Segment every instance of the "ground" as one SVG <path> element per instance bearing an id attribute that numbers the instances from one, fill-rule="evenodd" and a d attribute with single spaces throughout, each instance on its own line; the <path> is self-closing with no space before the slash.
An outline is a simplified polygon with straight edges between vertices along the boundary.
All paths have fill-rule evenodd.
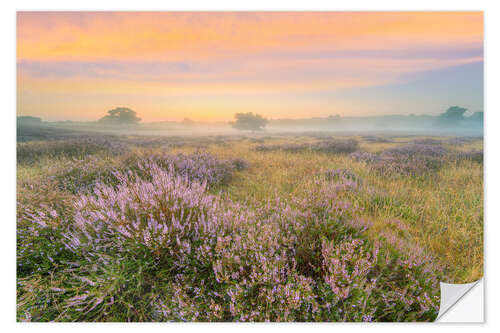
<path id="1" fill-rule="evenodd" d="M 144 171 L 136 164 L 153 156 L 165 166 L 174 163 L 177 171 L 187 170 L 191 181 L 208 182 L 207 193 L 215 198 L 226 211 L 241 209 L 245 219 L 255 219 L 255 228 L 277 227 L 276 232 L 267 242 L 257 237 L 245 246 L 260 242 L 265 246 L 288 229 L 280 224 L 291 210 L 300 218 L 300 230 L 306 230 L 314 222 L 319 241 L 295 230 L 277 242 L 276 250 L 289 245 L 291 250 L 282 263 L 287 267 L 287 278 L 280 284 L 297 292 L 301 299 L 312 299 L 305 305 L 290 305 L 284 313 L 260 304 L 265 288 L 260 290 L 251 306 L 235 297 L 217 299 L 215 289 L 230 295 L 249 292 L 259 284 L 242 279 L 233 271 L 234 282 L 223 279 L 230 257 L 213 257 L 208 265 L 213 268 L 203 280 L 214 284 L 203 294 L 208 308 L 201 308 L 188 315 L 191 296 L 186 280 L 165 277 L 170 268 L 136 278 L 146 284 L 148 278 L 152 287 L 161 279 L 173 283 L 170 290 L 181 287 L 184 298 L 174 305 L 164 305 L 157 320 L 222 320 L 294 320 L 298 321 L 359 320 L 432 320 L 436 309 L 428 313 L 429 304 L 438 305 L 438 299 L 422 303 L 422 297 L 440 293 L 433 279 L 450 283 L 464 283 L 478 280 L 483 275 L 483 185 L 482 138 L 427 137 L 412 135 L 336 135 L 332 133 L 278 133 L 183 137 L 113 136 L 89 133 L 73 136 L 66 132 L 52 138 L 45 132 L 42 140 L 35 133 L 25 142 L 18 142 L 17 199 L 18 233 L 18 320 L 156 320 L 141 311 L 131 312 L 122 305 L 139 306 L 129 299 L 120 303 L 113 298 L 113 304 L 105 313 L 104 295 L 91 305 L 74 301 L 83 291 L 101 293 L 88 270 L 79 272 L 80 282 L 65 280 L 77 269 L 65 262 L 83 260 L 82 252 L 62 253 L 68 235 L 76 235 L 74 224 L 78 214 L 90 214 L 90 208 L 72 207 L 81 198 L 92 198 L 97 182 L 118 186 L 112 172 Z M 345 264 L 352 283 L 379 280 L 378 285 L 359 289 L 341 283 L 336 268 Z M 383 290 L 401 287 L 401 309 L 393 312 L 383 309 L 399 307 L 387 301 Z M 364 304 L 366 313 L 349 314 L 330 310 L 331 303 L 340 308 L 352 304 Z M 412 272 L 410 277 L 392 277 L 394 262 Z M 40 237 L 61 242 L 60 250 L 42 248 Z M 140 248 L 153 256 L 167 247 L 148 247 Z M 233 235 L 249 233 L 248 226 L 233 227 Z M 87 315 L 67 310 L 69 304 L 85 308 Z M 190 163 L 207 163 L 206 170 L 191 170 Z M 361 258 L 349 254 L 348 245 L 365 255 Z M 224 247 L 221 234 L 213 238 L 219 248 Z M 327 297 L 322 290 L 330 285 L 335 295 Z M 226 249 L 234 254 L 241 250 L 232 243 Z M 366 274 L 357 276 L 357 269 L 366 264 Z M 182 262 L 183 274 L 195 266 Z M 255 270 L 253 259 L 247 258 L 249 271 Z M 300 317 L 298 310 L 312 313 L 310 317 Z M 168 298 L 168 290 L 153 295 Z M 281 216 L 278 223 L 270 218 L 273 214 Z M 410 153 L 398 151 L 399 147 L 408 147 Z M 139 185 L 130 182 L 126 184 L 130 190 Z M 299 242 L 311 242 L 311 249 Z M 191 248 L 197 244 L 190 235 Z M 89 242 L 84 235 L 78 242 Z M 51 251 L 60 259 L 46 255 Z M 269 219 L 270 223 L 262 225 L 260 221 Z M 35 217 L 41 210 L 49 212 Z M 278 293 L 265 296 L 278 298 Z M 180 267 L 177 262 L 168 267 Z M 414 270 L 420 264 L 424 270 Z"/>

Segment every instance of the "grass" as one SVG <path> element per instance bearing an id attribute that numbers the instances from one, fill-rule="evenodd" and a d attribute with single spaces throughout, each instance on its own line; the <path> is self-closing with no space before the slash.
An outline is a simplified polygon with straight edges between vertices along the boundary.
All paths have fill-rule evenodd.
<path id="1" fill-rule="evenodd" d="M 324 140 L 325 136 L 293 135 L 183 138 L 112 137 L 85 139 L 80 146 L 76 137 L 68 145 L 56 140 L 19 143 L 17 179 L 18 243 L 18 320 L 99 321 L 203 320 L 208 321 L 250 320 L 255 321 L 402 321 L 433 320 L 437 312 L 439 288 L 433 279 L 451 283 L 465 283 L 479 279 L 483 273 L 483 163 L 462 157 L 450 158 L 457 152 L 482 151 L 482 139 L 475 139 L 456 144 L 443 137 L 392 137 L 385 140 L 357 137 L 360 151 L 379 153 L 418 140 L 437 139 L 448 152 L 437 169 L 426 169 L 423 174 L 383 174 L 368 163 L 355 160 L 347 153 L 306 149 L 296 150 L 257 151 L 255 147 L 261 145 L 307 144 L 313 147 Z M 203 200 L 215 200 L 226 213 L 215 221 L 232 216 L 230 226 L 215 224 L 218 231 L 193 237 L 193 233 L 182 234 L 193 250 L 182 259 L 162 253 L 173 245 L 153 248 L 142 240 L 122 243 L 119 237 L 102 250 L 91 244 L 87 236 L 78 233 L 75 222 L 81 214 L 94 214 L 90 206 L 74 206 L 82 198 L 93 197 L 96 186 L 111 186 L 109 190 L 136 191 L 137 180 L 119 183 L 129 170 L 137 170 L 136 162 L 154 155 L 196 154 L 200 149 L 221 162 L 209 162 L 233 175 L 223 182 L 209 184 Z M 279 251 L 292 246 L 294 255 L 267 259 L 286 270 L 286 279 L 267 289 L 257 281 L 271 274 L 272 268 L 255 261 L 264 255 L 263 247 Z M 125 226 L 134 221 L 131 216 L 155 210 L 132 203 L 124 218 L 114 227 Z M 158 206 L 162 213 L 167 208 L 159 195 L 149 203 L 141 203 L 145 196 L 138 195 L 136 201 L 149 207 Z M 347 170 L 355 179 L 324 177 L 327 170 Z M 247 273 L 231 271 L 237 255 L 246 261 Z M 81 250 L 68 250 L 67 235 L 77 237 Z M 347 282 L 339 278 L 339 267 L 344 267 L 350 275 Z M 222 239 L 242 236 L 242 244 L 226 243 Z M 209 217 L 222 213 L 207 206 Z M 216 172 L 195 169 L 203 182 L 203 174 Z M 254 280 L 240 278 L 253 270 Z M 285 305 L 276 306 L 264 299 L 272 299 Z M 204 243 L 201 258 L 195 248 Z M 105 265 L 94 259 L 106 255 Z M 39 212 L 46 212 L 43 217 L 29 217 Z M 300 302 L 296 303 L 289 295 L 298 295 Z M 390 290 L 401 290 L 404 294 L 390 294 Z M 154 218 L 160 222 L 165 218 L 159 213 Z M 86 295 L 88 302 L 77 299 Z M 200 214 L 199 207 L 192 214 Z M 237 224 L 240 219 L 248 222 Z"/>
<path id="2" fill-rule="evenodd" d="M 228 188 L 231 196 L 240 200 L 251 198 L 257 201 L 265 200 L 271 192 L 277 191 L 284 196 L 300 191 L 305 179 L 326 169 L 349 169 L 362 178 L 371 191 L 362 191 L 349 198 L 365 212 L 366 217 L 374 221 L 377 228 L 383 228 L 387 220 L 397 218 L 410 228 L 413 239 L 436 255 L 449 268 L 447 283 L 467 283 L 481 278 L 483 273 L 483 164 L 469 162 L 458 165 L 450 163 L 434 174 L 418 178 L 407 177 L 393 178 L 383 177 L 373 172 L 364 164 L 355 162 L 345 155 L 333 155 L 310 152 L 290 153 L 284 152 L 256 153 L 251 150 L 248 143 L 242 142 L 228 150 L 217 147 L 211 147 L 210 151 L 222 157 L 233 156 L 245 157 L 254 167 L 234 180 Z M 373 152 L 379 152 L 398 146 L 398 143 L 367 143 L 363 142 L 360 149 Z M 482 148 L 481 140 L 458 148 L 463 151 Z"/>

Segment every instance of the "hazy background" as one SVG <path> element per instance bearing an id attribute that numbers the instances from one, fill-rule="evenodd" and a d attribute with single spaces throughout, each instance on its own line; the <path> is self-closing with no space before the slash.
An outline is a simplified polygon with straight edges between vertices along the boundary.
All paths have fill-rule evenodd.
<path id="1" fill-rule="evenodd" d="M 142 119 L 142 129 L 158 127 L 160 131 L 174 128 L 186 118 L 200 125 L 210 123 L 213 128 L 232 130 L 227 124 L 237 112 L 255 112 L 270 120 L 267 130 L 295 127 L 366 130 L 429 129 L 432 119 L 451 106 L 458 105 L 468 109 L 467 115 L 483 110 L 483 16 L 481 12 L 363 12 L 267 13 L 237 12 L 219 13 L 104 12 L 40 13 L 18 12 L 17 18 L 17 116 L 35 116 L 51 122 L 66 120 L 89 122 L 98 120 L 109 110 L 119 106 L 131 107 Z M 321 120 L 338 114 L 343 121 L 329 122 Z M 284 119 L 312 119 L 319 119 L 287 123 Z M 388 115 L 401 115 L 394 118 L 379 118 Z M 154 122 L 168 122 L 159 125 L 146 124 Z"/>

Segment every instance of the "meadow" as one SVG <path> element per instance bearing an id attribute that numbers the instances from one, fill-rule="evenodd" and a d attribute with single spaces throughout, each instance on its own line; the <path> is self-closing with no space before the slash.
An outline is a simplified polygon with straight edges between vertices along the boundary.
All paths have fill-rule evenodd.
<path id="1" fill-rule="evenodd" d="M 483 272 L 483 137 L 452 137 L 405 135 L 337 135 L 330 133 L 246 133 L 239 135 L 183 136 L 148 136 L 58 132 L 37 134 L 36 130 L 17 141 L 17 321 L 433 321 L 438 314 L 440 297 L 439 282 L 464 283 L 480 279 Z"/>

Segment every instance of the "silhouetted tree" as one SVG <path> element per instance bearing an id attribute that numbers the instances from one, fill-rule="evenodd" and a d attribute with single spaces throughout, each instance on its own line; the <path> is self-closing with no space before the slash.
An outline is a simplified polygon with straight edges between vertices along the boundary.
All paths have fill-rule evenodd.
<path id="1" fill-rule="evenodd" d="M 437 120 L 440 125 L 452 126 L 457 125 L 462 121 L 465 120 L 464 115 L 467 110 L 468 109 L 457 106 L 453 106 L 448 108 L 445 112 L 439 115 Z"/>
<path id="2" fill-rule="evenodd" d="M 106 115 L 99 120 L 100 123 L 107 124 L 117 124 L 115 125 L 124 124 L 137 124 L 141 119 L 137 117 L 136 112 L 128 108 L 122 107 L 118 107 L 108 111 Z"/>
<path id="3" fill-rule="evenodd" d="M 248 130 L 253 131 L 262 130 L 267 124 L 268 120 L 264 118 L 260 115 L 249 112 L 247 113 L 236 113 L 235 115 L 236 121 L 230 123 L 232 127 L 241 130 Z"/>
<path id="4" fill-rule="evenodd" d="M 188 125 L 190 126 L 195 124 L 195 122 L 191 119 L 186 117 L 186 119 L 185 117 L 181 123 L 184 125 Z"/>
<path id="5" fill-rule="evenodd" d="M 342 117 L 338 114 L 334 116 L 332 115 L 328 116 L 327 119 L 328 122 L 336 122 L 340 120 L 341 118 Z"/>
<path id="6" fill-rule="evenodd" d="M 19 116 L 17 117 L 17 121 L 18 123 L 31 124 L 39 124 L 42 122 L 41 118 L 37 117 L 29 116 Z"/>

